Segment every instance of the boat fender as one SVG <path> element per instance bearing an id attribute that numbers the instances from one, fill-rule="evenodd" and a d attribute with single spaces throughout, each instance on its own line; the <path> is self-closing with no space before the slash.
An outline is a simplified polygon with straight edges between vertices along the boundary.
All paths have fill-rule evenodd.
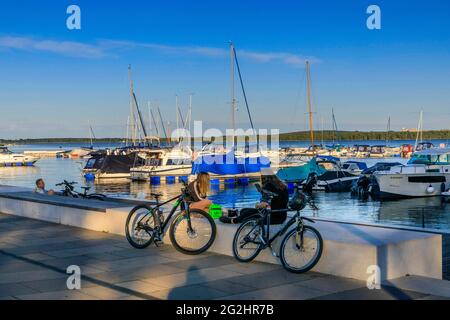
<path id="1" fill-rule="evenodd" d="M 445 192 L 446 190 L 445 183 L 442 183 L 441 186 L 441 192 Z"/>
<path id="2" fill-rule="evenodd" d="M 433 186 L 431 184 L 426 190 L 427 193 L 430 194 L 434 193 L 435 190 Z"/>

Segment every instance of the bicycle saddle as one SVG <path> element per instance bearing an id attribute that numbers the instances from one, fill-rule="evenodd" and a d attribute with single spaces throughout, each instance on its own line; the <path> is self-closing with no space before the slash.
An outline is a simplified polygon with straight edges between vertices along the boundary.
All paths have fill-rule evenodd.
<path id="1" fill-rule="evenodd" d="M 157 199 L 163 196 L 163 194 L 161 193 L 150 193 L 151 196 Z"/>

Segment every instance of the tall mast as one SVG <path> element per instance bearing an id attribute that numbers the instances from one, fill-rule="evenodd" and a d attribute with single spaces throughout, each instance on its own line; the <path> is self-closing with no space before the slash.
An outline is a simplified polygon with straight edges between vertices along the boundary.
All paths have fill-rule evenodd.
<path id="1" fill-rule="evenodd" d="M 152 102 L 148 101 L 148 119 L 149 131 L 149 135 L 152 136 L 153 132 L 152 128 L 151 111 L 151 103 Z"/>
<path id="2" fill-rule="evenodd" d="M 417 130 L 417 134 L 416 139 L 414 151 L 416 149 L 420 138 L 420 142 L 422 142 L 423 136 L 422 129 L 423 131 L 422 125 L 423 127 L 423 110 L 421 110 L 420 113 L 418 126 Z"/>
<path id="3" fill-rule="evenodd" d="M 179 110 L 180 112 L 179 107 L 179 99 L 177 94 L 176 96 L 176 129 L 179 129 Z"/>
<path id="4" fill-rule="evenodd" d="M 234 72 L 235 74 L 235 55 L 234 46 L 232 42 L 230 42 L 230 76 L 231 74 L 230 83 L 231 107 L 231 124 L 233 131 L 233 146 L 234 144 L 234 133 L 236 128 L 235 117 L 235 107 L 236 103 L 235 96 L 235 86 L 234 82 L 235 78 Z"/>
<path id="5" fill-rule="evenodd" d="M 130 86 L 130 128 L 132 145 L 135 145 L 136 139 L 135 116 L 134 110 L 133 106 L 134 100 L 133 92 L 134 92 L 132 76 L 131 65 L 128 66 L 128 71 Z"/>
<path id="6" fill-rule="evenodd" d="M 313 128 L 313 118 L 311 104 L 311 86 L 310 69 L 310 65 L 309 61 L 306 61 L 306 73 L 307 81 L 308 101 L 308 106 L 309 120 L 310 134 L 312 146 L 312 150 L 314 153 L 315 149 L 315 146 Z"/>
<path id="7" fill-rule="evenodd" d="M 391 120 L 390 115 L 388 119 L 387 130 L 386 141 L 386 145 L 390 144 L 389 143 L 390 134 Z"/>

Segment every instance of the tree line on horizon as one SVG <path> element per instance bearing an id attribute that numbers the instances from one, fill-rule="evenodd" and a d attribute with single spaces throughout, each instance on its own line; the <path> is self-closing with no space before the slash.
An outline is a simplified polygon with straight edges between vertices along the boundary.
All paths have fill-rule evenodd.
<path id="1" fill-rule="evenodd" d="M 415 140 L 417 136 L 417 132 L 391 131 L 341 131 L 337 132 L 329 130 L 330 131 L 314 131 L 314 136 L 317 144 L 322 140 L 327 141 L 336 141 L 369 140 L 378 140 L 382 141 L 391 140 Z M 27 139 L 0 139 L 0 144 L 8 144 L 12 143 L 17 144 L 44 143 L 90 143 L 90 138 L 29 138 Z M 280 141 L 307 141 L 311 140 L 309 131 L 297 131 L 299 132 L 281 133 L 280 136 Z M 450 139 L 450 130 L 431 130 L 429 131 L 423 131 L 422 135 L 424 140 L 446 139 Z M 113 143 L 123 142 L 125 138 L 97 138 L 92 141 L 94 142 Z M 166 141 L 166 138 L 161 138 L 161 141 Z"/>

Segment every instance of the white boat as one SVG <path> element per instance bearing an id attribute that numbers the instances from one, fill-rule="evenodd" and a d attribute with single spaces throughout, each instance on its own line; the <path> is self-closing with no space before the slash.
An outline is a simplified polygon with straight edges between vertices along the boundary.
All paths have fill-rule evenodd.
<path id="1" fill-rule="evenodd" d="M 450 188 L 450 149 L 446 148 L 440 149 L 429 149 L 414 153 L 410 161 L 405 165 L 391 167 L 388 171 L 380 171 L 373 173 L 379 188 L 376 192 L 380 198 L 424 197 L 438 196 Z"/>
<path id="2" fill-rule="evenodd" d="M 39 158 L 27 155 L 22 154 L 12 153 L 8 148 L 4 146 L 0 146 L 0 166 L 32 166 Z"/>
<path id="3" fill-rule="evenodd" d="M 130 169 L 130 176 L 132 180 L 142 181 L 146 181 L 155 176 L 159 177 L 176 176 L 187 176 L 191 173 L 192 167 L 192 150 L 187 146 L 183 145 L 179 145 L 170 150 L 164 149 L 156 150 L 152 152 L 148 152 L 145 159 L 145 164 L 142 166 L 138 166 Z"/>
<path id="4" fill-rule="evenodd" d="M 82 148 L 78 148 L 71 150 L 68 154 L 68 156 L 71 158 L 83 158 L 89 155 L 93 150 L 92 148 L 84 147 L 80 147 Z"/>

